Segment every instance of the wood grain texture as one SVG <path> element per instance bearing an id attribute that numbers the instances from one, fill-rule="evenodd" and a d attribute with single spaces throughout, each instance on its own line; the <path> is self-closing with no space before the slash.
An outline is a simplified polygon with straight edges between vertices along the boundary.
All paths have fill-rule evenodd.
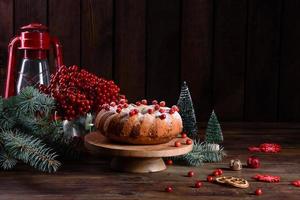
<path id="1" fill-rule="evenodd" d="M 14 3 L 15 11 L 14 13 L 15 25 L 14 27 L 15 33 L 19 33 L 19 28 L 25 25 L 32 23 L 38 23 L 47 24 L 47 1 L 43 0 L 15 0 Z"/>
<path id="2" fill-rule="evenodd" d="M 218 116 L 222 120 L 237 120 L 243 118 L 244 96 L 244 82 L 246 45 L 245 41 L 247 36 L 246 34 L 247 16 L 247 0 L 238 1 L 230 0 L 228 1 L 215 1 L 216 5 L 215 6 L 214 51 L 213 74 L 213 96 L 214 108 Z"/>
<path id="3" fill-rule="evenodd" d="M 213 25 L 213 1 L 209 0 L 187 0 L 182 2 L 182 24 L 181 29 L 182 33 L 181 46 L 181 80 L 186 81 L 189 87 L 192 97 L 195 111 L 199 121 L 207 120 L 212 107 L 211 67 L 212 53 Z"/>
<path id="4" fill-rule="evenodd" d="M 173 104 L 177 103 L 178 95 L 179 97 L 180 79 L 179 81 L 180 73 L 179 69 L 180 67 L 180 0 L 166 0 L 162 1 L 158 0 L 147 1 L 147 73 L 147 81 L 146 85 L 147 89 L 146 94 L 149 99 L 165 100 L 169 104 Z"/>
<path id="5" fill-rule="evenodd" d="M 43 200 L 80 199 L 131 199 L 135 200 L 140 199 L 176 199 L 180 200 L 185 199 L 193 200 L 204 199 L 212 200 L 223 199 L 227 200 L 232 199 L 240 200 L 241 199 L 259 199 L 266 200 L 299 199 L 300 193 L 299 188 L 294 187 L 289 183 L 300 176 L 300 146 L 299 142 L 300 138 L 299 134 L 295 134 L 299 129 L 294 130 L 290 129 L 258 129 L 254 130 L 242 128 L 233 130 L 231 129 L 224 131 L 225 140 L 224 145 L 228 155 L 221 163 L 208 163 L 200 167 L 189 167 L 177 165 L 168 166 L 167 170 L 157 173 L 142 174 L 120 173 L 110 170 L 109 159 L 86 157 L 81 161 L 64 163 L 63 167 L 55 174 L 46 174 L 38 172 L 26 166 L 21 164 L 15 169 L 11 171 L 0 171 L 1 182 L 0 193 L 0 199 L 26 199 L 37 200 L 43 198 Z M 247 150 L 248 145 L 257 145 L 266 141 L 270 141 L 280 143 L 283 148 L 282 152 L 278 154 L 258 154 L 262 164 L 261 168 L 257 169 L 244 168 L 239 172 L 228 170 L 228 164 L 231 159 L 238 158 L 244 163 L 250 154 Z M 224 175 L 231 176 L 239 176 L 245 178 L 249 181 L 250 185 L 249 189 L 239 189 L 206 182 L 206 177 L 217 168 L 223 169 Z M 250 178 L 258 173 L 268 173 L 281 176 L 281 182 L 275 184 L 258 182 Z M 203 186 L 199 189 L 192 188 L 196 180 L 203 180 Z M 258 197 L 252 194 L 259 187 L 263 189 L 264 194 Z M 172 185 L 174 189 L 174 193 L 168 193 L 164 192 L 165 186 Z M 187 172 L 191 170 L 195 171 L 195 176 L 191 178 L 186 177 Z M 200 132 L 205 131 L 201 128 Z M 241 123 L 239 127 L 243 127 Z"/>
<path id="6" fill-rule="evenodd" d="M 146 75 L 146 65 L 145 61 L 146 57 L 146 26 L 145 22 L 146 18 L 146 0 L 130 0 L 124 1 L 120 0 L 116 1 L 115 10 L 115 75 L 115 79 L 120 86 L 122 91 L 130 101 L 134 102 L 141 99 L 145 97 Z"/>
<path id="7" fill-rule="evenodd" d="M 186 145 L 185 143 L 188 138 L 175 138 L 170 141 L 166 143 L 154 145 L 140 145 L 120 144 L 112 142 L 100 133 L 98 132 L 93 132 L 85 136 L 85 145 L 91 152 L 111 156 L 134 157 L 146 158 L 146 157 L 150 158 L 159 157 L 168 157 L 186 154 L 192 150 L 193 145 Z M 174 144 L 178 140 L 182 145 L 178 147 L 175 147 Z"/>
<path id="8" fill-rule="evenodd" d="M 249 2 L 248 27 L 248 44 L 247 67 L 245 103 L 245 119 L 252 121 L 273 121 L 277 120 L 278 75 L 280 46 L 280 27 L 281 5 L 281 0 L 254 0 Z"/>
<path id="9" fill-rule="evenodd" d="M 9 0 L 2 0 L 4 1 L 0 1 L 0 50 L 0 90 L 1 96 L 4 91 L 6 75 L 7 57 L 7 46 L 10 40 L 10 39 L 13 35 L 13 29 L 14 31 L 13 23 L 14 25 L 13 16 L 13 1 Z"/>
<path id="10" fill-rule="evenodd" d="M 300 14 L 299 10 L 300 6 L 300 2 L 296 0 L 292 0 L 290 1 L 283 1 L 282 25 L 281 30 L 282 30 L 281 43 L 281 55 L 280 64 L 279 95 L 278 93 L 279 99 L 278 105 L 279 121 L 300 121 L 300 104 L 299 106 L 300 98 L 300 93 L 296 91 L 300 91 L 300 83 L 299 85 L 300 75 L 299 69 L 300 63 L 299 55 L 300 49 L 300 42 L 299 38 L 300 32 L 300 25 L 295 19 L 300 19 Z"/>
<path id="11" fill-rule="evenodd" d="M 81 63 L 83 67 L 96 74 L 103 77 L 110 79 L 113 77 L 113 37 L 113 0 L 82 0 L 81 25 L 81 59 L 82 59 Z"/>
<path id="12" fill-rule="evenodd" d="M 49 26 L 50 34 L 57 36 L 62 44 L 63 52 L 63 61 L 66 66 L 73 65 L 80 65 L 80 0 L 63 0 L 65 1 L 57 0 L 49 0 Z M 51 57 L 51 62 L 53 59 Z"/>

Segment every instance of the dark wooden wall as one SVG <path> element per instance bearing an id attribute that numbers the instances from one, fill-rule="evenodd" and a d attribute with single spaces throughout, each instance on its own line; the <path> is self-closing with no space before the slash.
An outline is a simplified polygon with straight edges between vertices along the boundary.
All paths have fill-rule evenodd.
<path id="1" fill-rule="evenodd" d="M 294 0 L 0 0 L 0 65 L 2 80 L 5 73 L 6 59 L 6 48 L 10 38 L 17 33 L 20 26 L 33 22 L 40 22 L 49 26 L 51 34 L 58 36 L 64 46 L 64 61 L 67 65 L 78 64 L 101 76 L 115 80 L 120 86 L 129 99 L 134 101 L 144 97 L 149 98 L 164 99 L 171 103 L 176 103 L 179 93 L 180 85 L 183 80 L 187 81 L 190 88 L 199 121 L 206 120 L 210 112 L 214 108 L 222 121 L 300 121 L 300 22 L 300 0 Z"/>

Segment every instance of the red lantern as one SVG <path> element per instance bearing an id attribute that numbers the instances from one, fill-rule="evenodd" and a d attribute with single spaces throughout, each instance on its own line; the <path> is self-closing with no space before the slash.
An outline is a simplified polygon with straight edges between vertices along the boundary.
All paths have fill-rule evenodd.
<path id="1" fill-rule="evenodd" d="M 62 65 L 62 50 L 61 45 L 55 37 L 49 37 L 48 29 L 45 25 L 33 23 L 25 26 L 21 27 L 21 32 L 19 36 L 14 37 L 11 41 L 8 46 L 8 58 L 7 73 L 5 91 L 5 98 L 12 96 L 20 92 L 21 89 L 27 86 L 36 86 L 40 84 L 48 85 L 50 77 L 49 72 L 49 65 L 47 59 L 47 52 L 50 48 L 51 44 L 54 45 L 54 49 L 56 60 L 56 70 Z M 23 51 L 23 57 L 20 70 L 18 79 L 17 80 L 17 84 L 15 84 L 16 65 L 16 52 L 17 48 Z"/>

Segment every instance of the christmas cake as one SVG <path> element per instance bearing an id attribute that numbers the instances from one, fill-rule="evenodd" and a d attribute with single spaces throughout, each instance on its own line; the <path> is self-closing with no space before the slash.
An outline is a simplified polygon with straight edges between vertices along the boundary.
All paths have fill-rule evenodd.
<path id="1" fill-rule="evenodd" d="M 182 131 L 182 120 L 178 112 L 177 106 L 173 106 L 170 108 L 165 106 L 165 102 L 163 101 L 159 103 L 154 100 L 150 106 L 145 99 L 135 104 L 127 104 L 125 100 L 120 100 L 117 104 L 113 102 L 110 105 L 106 104 L 102 105 L 102 109 L 95 118 L 95 125 L 99 132 L 114 141 L 123 143 L 136 144 L 158 144 L 165 143 L 178 136 Z"/>

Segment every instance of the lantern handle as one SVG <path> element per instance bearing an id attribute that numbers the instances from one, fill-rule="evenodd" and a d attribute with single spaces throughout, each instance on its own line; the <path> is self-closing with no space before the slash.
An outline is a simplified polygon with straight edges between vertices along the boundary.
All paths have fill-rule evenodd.
<path id="1" fill-rule="evenodd" d="M 8 46 L 8 55 L 7 74 L 6 79 L 5 92 L 4 97 L 7 98 L 14 95 L 15 93 L 15 79 L 14 81 L 15 75 L 15 67 L 16 51 L 17 47 L 20 43 L 20 37 L 18 36 L 16 37 L 14 37 L 10 42 Z"/>
<path id="2" fill-rule="evenodd" d="M 56 37 L 52 37 L 51 40 L 51 42 L 54 46 L 54 54 L 56 58 L 56 71 L 58 71 L 63 64 L 62 57 L 62 46 L 58 39 Z"/>

